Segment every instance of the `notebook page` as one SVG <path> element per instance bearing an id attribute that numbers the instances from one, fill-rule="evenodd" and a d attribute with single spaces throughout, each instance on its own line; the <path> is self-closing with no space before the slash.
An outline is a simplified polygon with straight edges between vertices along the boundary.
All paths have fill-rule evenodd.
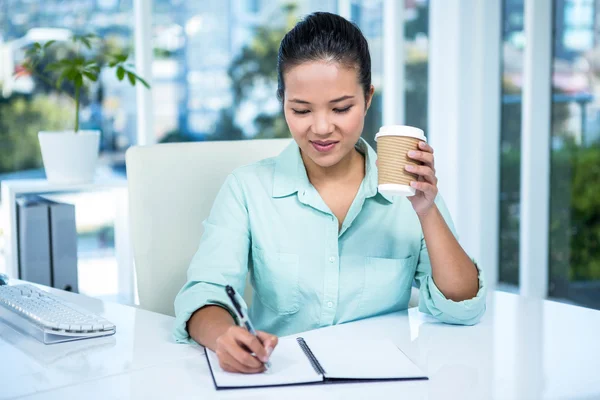
<path id="1" fill-rule="evenodd" d="M 399 350 L 393 342 L 382 340 L 320 340 L 316 338 L 304 339 L 325 371 L 326 378 L 367 380 L 372 379 L 398 379 L 425 378 L 426 376 L 403 352 Z"/>
<path id="2" fill-rule="evenodd" d="M 216 354 L 210 350 L 206 349 L 207 354 L 217 386 L 221 388 L 269 386 L 318 382 L 322 381 L 323 377 L 316 372 L 296 341 L 295 337 L 279 338 L 279 343 L 272 354 L 270 359 L 272 367 L 269 371 L 261 374 L 246 374 L 230 373 L 221 369 Z"/>

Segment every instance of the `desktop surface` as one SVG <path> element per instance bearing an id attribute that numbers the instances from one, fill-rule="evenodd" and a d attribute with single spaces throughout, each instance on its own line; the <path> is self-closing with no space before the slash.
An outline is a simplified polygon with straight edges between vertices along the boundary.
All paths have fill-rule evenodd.
<path id="1" fill-rule="evenodd" d="M 170 335 L 174 318 L 131 307 L 102 301 L 81 295 L 49 289 L 54 293 L 116 323 L 117 333 L 110 337 L 50 345 L 44 345 L 0 323 L 0 353 L 3 361 L 0 365 L 0 399 L 22 398 L 31 399 L 60 399 L 82 397 L 87 399 L 210 398 L 298 398 L 355 399 L 388 397 L 418 399 L 523 399 L 600 398 L 600 342 L 596 339 L 600 328 L 600 311 L 500 292 L 489 293 L 487 311 L 479 324 L 469 327 L 443 324 L 413 308 L 399 313 L 303 333 L 303 337 L 390 339 L 430 377 L 428 381 L 366 383 L 237 390 L 230 392 L 217 392 L 212 381 L 202 346 L 175 344 Z"/>

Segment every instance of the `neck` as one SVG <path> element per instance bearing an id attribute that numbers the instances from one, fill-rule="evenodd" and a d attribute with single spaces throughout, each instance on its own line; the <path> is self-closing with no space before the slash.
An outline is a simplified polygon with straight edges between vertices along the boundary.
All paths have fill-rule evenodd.
<path id="1" fill-rule="evenodd" d="M 365 160 L 362 154 L 354 148 L 338 163 L 329 167 L 323 167 L 318 165 L 303 153 L 301 152 L 302 159 L 306 168 L 308 179 L 314 185 L 336 182 L 340 183 L 355 179 L 358 175 L 362 181 L 365 174 Z"/>

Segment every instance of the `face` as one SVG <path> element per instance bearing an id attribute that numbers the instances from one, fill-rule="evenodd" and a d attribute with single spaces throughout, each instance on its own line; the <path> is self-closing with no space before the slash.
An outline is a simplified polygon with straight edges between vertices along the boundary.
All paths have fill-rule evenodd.
<path id="1" fill-rule="evenodd" d="M 285 73 L 284 112 L 287 123 L 294 139 L 298 144 L 307 162 L 306 157 L 319 166 L 325 168 L 332 167 L 350 155 L 363 130 L 365 116 L 371 100 L 373 91 L 372 87 L 366 98 L 362 88 L 358 81 L 357 70 L 336 63 L 324 62 L 306 62 L 292 68 Z"/>

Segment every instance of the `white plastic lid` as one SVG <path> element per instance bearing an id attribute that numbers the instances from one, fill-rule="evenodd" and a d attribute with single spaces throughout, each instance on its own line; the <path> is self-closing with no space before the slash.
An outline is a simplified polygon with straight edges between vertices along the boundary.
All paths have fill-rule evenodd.
<path id="1" fill-rule="evenodd" d="M 413 187 L 407 185 L 393 184 L 378 184 L 378 190 L 381 194 L 393 197 L 394 196 L 404 196 L 409 197 L 415 195 L 416 191 Z"/>
<path id="2" fill-rule="evenodd" d="M 425 136 L 424 131 L 418 128 L 409 126 L 401 125 L 387 125 L 381 127 L 378 133 L 376 134 L 375 138 L 376 142 L 378 138 L 384 136 L 400 136 L 411 137 L 416 138 L 423 141 L 427 141 Z"/>

